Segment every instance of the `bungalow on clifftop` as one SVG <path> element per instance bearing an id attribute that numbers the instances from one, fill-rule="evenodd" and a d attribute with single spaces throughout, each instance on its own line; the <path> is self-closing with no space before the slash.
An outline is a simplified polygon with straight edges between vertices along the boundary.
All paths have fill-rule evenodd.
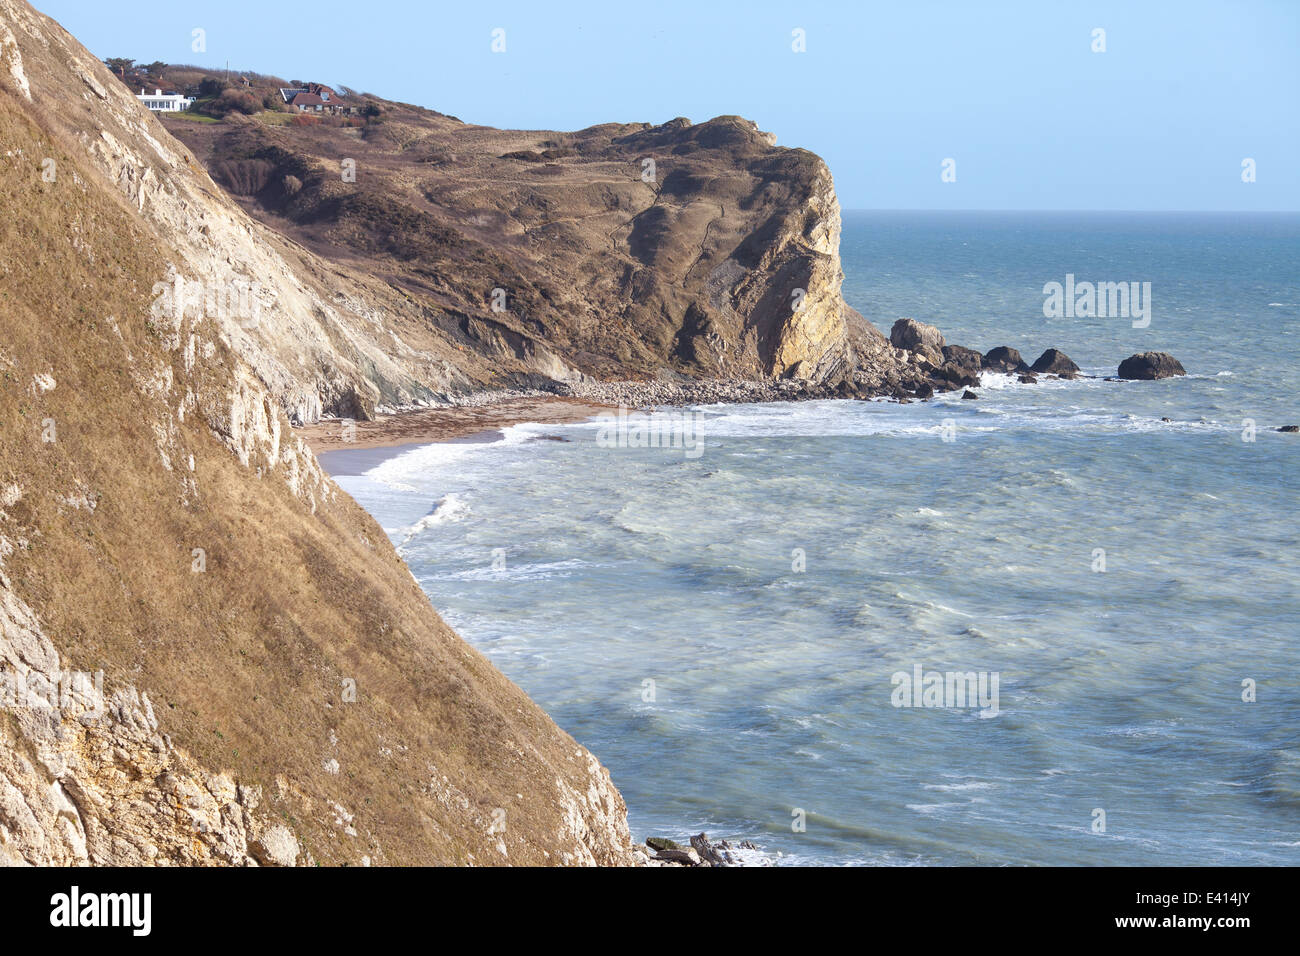
<path id="1" fill-rule="evenodd" d="M 298 112 L 311 113 L 350 114 L 357 112 L 357 107 L 350 105 L 345 98 L 340 96 L 328 87 L 313 83 L 304 88 L 290 89 L 281 88 L 279 92 L 285 103 Z"/>
<path id="2" fill-rule="evenodd" d="M 177 112 L 189 110 L 196 98 L 173 92 L 164 93 L 161 89 L 156 89 L 154 95 L 146 94 L 142 88 L 137 97 L 149 110 L 156 112 Z"/>

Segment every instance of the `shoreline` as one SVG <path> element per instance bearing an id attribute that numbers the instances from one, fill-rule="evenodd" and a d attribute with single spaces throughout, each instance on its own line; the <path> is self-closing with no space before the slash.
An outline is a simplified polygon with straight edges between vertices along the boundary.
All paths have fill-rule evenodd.
<path id="1" fill-rule="evenodd" d="M 588 382 L 566 385 L 559 391 L 501 389 L 464 394 L 440 404 L 377 408 L 373 420 L 355 420 L 329 415 L 312 424 L 292 426 L 293 432 L 303 439 L 317 456 L 337 452 L 422 445 L 457 440 L 523 423 L 558 424 L 587 421 L 601 413 L 622 408 L 645 410 L 658 407 L 688 407 L 696 405 L 796 402 L 820 399 L 848 398 L 901 400 L 902 396 L 882 391 L 865 393 L 815 386 L 803 381 L 707 380 L 682 379 L 677 381 L 621 382 Z M 350 437 L 345 432 L 346 425 L 353 426 Z"/>
<path id="2" fill-rule="evenodd" d="M 549 395 L 519 397 L 506 395 L 496 400 L 482 403 L 405 410 L 377 416 L 374 420 L 349 422 L 345 419 L 333 418 L 293 429 L 309 446 L 324 470 L 332 476 L 360 475 L 388 459 L 421 446 L 446 442 L 483 443 L 498 440 L 505 428 L 519 424 L 563 424 L 586 421 L 613 407 L 593 401 Z"/>
<path id="3" fill-rule="evenodd" d="M 372 420 L 355 420 L 331 416 L 309 425 L 295 425 L 292 430 L 307 443 L 327 473 L 338 476 L 362 474 L 390 458 L 424 445 L 452 442 L 492 442 L 502 437 L 502 429 L 519 424 L 565 424 L 593 420 L 597 415 L 622 408 L 643 410 L 708 405 L 791 403 L 815 400 L 854 398 L 860 401 L 924 401 L 933 396 L 933 388 L 922 398 L 889 393 L 845 395 L 841 390 L 810 388 L 807 383 L 787 381 L 709 380 L 704 381 L 583 383 L 568 394 L 504 389 L 466 394 L 445 404 L 380 408 Z M 1092 378 L 1097 376 L 1081 374 L 1068 377 Z"/>
<path id="4" fill-rule="evenodd" d="M 473 404 L 404 410 L 378 416 L 374 420 L 354 422 L 355 432 L 351 441 L 344 438 L 344 419 L 326 419 L 309 426 L 295 426 L 294 431 L 307 442 L 323 470 L 333 478 L 363 475 L 385 461 L 413 449 L 439 443 L 491 443 L 503 437 L 503 429 L 516 424 L 564 424 L 589 420 L 618 406 L 571 397 L 550 395 L 524 396 L 482 396 Z M 686 844 L 654 835 L 632 840 L 632 867 L 763 867 L 777 865 L 780 854 L 773 855 L 748 840 L 711 840 L 702 832 L 689 837 Z"/>

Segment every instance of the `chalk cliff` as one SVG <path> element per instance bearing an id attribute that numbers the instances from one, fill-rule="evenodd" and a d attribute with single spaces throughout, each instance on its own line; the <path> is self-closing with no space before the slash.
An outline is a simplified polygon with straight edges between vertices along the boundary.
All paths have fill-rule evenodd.
<path id="1" fill-rule="evenodd" d="M 247 217 L 100 63 L 61 28 L 20 0 L 0 0 L 0 716 L 0 862 L 16 864 L 618 864 L 632 859 L 624 806 L 604 767 L 438 618 L 380 527 L 335 486 L 288 425 L 332 408 L 403 399 L 486 379 L 488 359 L 467 357 L 425 321 L 425 311 L 376 278 L 337 275 L 331 266 Z M 259 309 L 205 305 L 246 280 L 258 281 Z"/>

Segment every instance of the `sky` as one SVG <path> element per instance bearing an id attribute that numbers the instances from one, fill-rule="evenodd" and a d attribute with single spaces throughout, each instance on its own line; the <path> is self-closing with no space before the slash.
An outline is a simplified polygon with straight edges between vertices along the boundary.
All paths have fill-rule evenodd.
<path id="1" fill-rule="evenodd" d="M 611 121 L 660 123 L 681 115 L 697 123 L 721 114 L 741 114 L 777 136 L 781 145 L 808 148 L 827 160 L 845 209 L 1228 210 L 1300 211 L 1300 0 L 1162 0 L 997 2 L 830 0 L 625 0 L 533 2 L 374 0 L 167 2 L 129 11 L 102 0 L 33 0 L 97 55 L 248 70 L 354 88 L 497 127 L 569 130 Z M 206 51 L 193 51 L 195 28 L 205 30 Z M 495 30 L 504 30 L 504 51 L 493 51 Z M 1254 182 L 1242 181 L 1245 161 L 1253 161 Z"/>

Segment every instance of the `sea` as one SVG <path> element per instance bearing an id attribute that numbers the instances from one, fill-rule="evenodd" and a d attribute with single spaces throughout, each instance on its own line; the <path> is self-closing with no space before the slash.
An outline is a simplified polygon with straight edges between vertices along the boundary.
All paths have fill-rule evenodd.
<path id="1" fill-rule="evenodd" d="M 1023 384 L 1013 375 L 985 375 L 973 401 L 945 392 L 928 402 L 826 401 L 659 410 L 652 421 L 690 438 L 653 446 L 609 422 L 514 426 L 484 441 L 418 446 L 338 482 L 381 522 L 439 613 L 611 770 L 636 838 L 697 834 L 756 844 L 755 860 L 778 865 L 1300 865 L 1300 436 L 1275 430 L 1300 421 L 1300 214 L 846 212 L 841 246 L 845 299 L 885 333 L 900 316 L 938 324 L 950 344 L 1016 347 L 1030 363 L 1049 346 L 1064 351 L 1091 377 Z M 1046 286 L 1132 282 L 1150 290 L 1146 317 L 1048 314 Z M 1108 381 L 1123 358 L 1149 349 L 1174 354 L 1188 375 L 1159 381 Z"/>

